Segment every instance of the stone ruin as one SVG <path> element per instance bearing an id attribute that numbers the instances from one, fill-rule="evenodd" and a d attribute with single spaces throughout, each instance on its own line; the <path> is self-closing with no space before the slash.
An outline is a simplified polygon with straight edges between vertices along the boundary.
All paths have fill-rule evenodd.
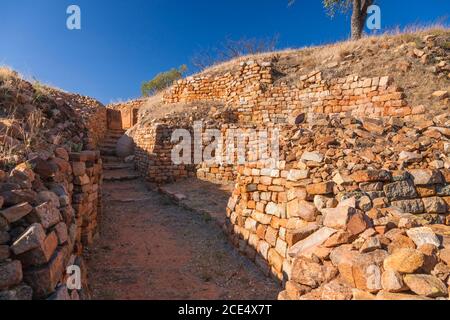
<path id="1" fill-rule="evenodd" d="M 136 166 L 149 181 L 165 183 L 192 176 L 215 183 L 234 181 L 236 186 L 226 209 L 227 221 L 223 227 L 238 250 L 259 265 L 264 273 L 282 282 L 285 289 L 278 297 L 286 300 L 309 299 L 411 299 L 448 298 L 450 267 L 450 186 L 449 99 L 447 90 L 436 91 L 427 99 L 442 105 L 440 110 L 432 110 L 422 105 L 411 105 L 404 90 L 396 85 L 396 79 L 388 75 L 365 77 L 354 75 L 325 79 L 320 69 L 299 76 L 297 82 L 288 84 L 278 80 L 279 72 L 272 61 L 244 61 L 232 71 L 220 74 L 194 76 L 177 82 L 162 98 L 165 104 L 184 103 L 192 107 L 198 101 L 223 102 L 222 109 L 186 111 L 147 123 L 139 122 L 131 134 L 136 144 Z M 200 119 L 225 132 L 234 126 L 242 128 L 279 128 L 282 136 L 281 159 L 276 164 L 262 160 L 239 165 L 219 165 L 206 162 L 191 166 L 172 164 L 169 154 L 174 145 L 170 140 L 172 131 L 180 127 L 192 129 L 193 122 Z M 213 121 L 215 114 L 227 111 L 227 120 Z M 424 56 L 416 49 L 411 49 L 413 59 Z M 426 54 L 442 52 L 430 46 Z"/>
<path id="2" fill-rule="evenodd" d="M 106 133 L 107 112 L 105 108 L 95 100 L 77 95 L 69 94 L 49 88 L 42 89 L 14 76 L 10 79 L 0 79 L 0 108 L 2 114 L 9 117 L 0 119 L 0 135 L 4 148 L 9 148 L 15 157 L 0 158 L 0 192 L 0 300 L 19 300 L 40 299 L 67 300 L 89 299 L 85 264 L 82 257 L 85 247 L 91 245 L 98 231 L 97 222 L 102 211 L 101 189 L 102 183 L 102 160 L 96 146 Z M 67 287 L 68 267 L 80 269 L 83 276 L 81 289 Z M 31 128 L 27 121 L 37 114 L 42 117 L 39 128 Z M 36 133 L 31 145 L 26 145 L 29 132 Z"/>
<path id="3" fill-rule="evenodd" d="M 448 88 L 439 88 L 425 100 L 441 107 L 430 109 L 425 104 L 411 105 L 411 97 L 396 84 L 396 78 L 387 74 L 362 77 L 356 74 L 329 77 L 320 69 L 297 75 L 294 82 L 283 82 L 275 60 L 257 59 L 243 62 L 232 70 L 217 74 L 203 74 L 178 81 L 163 95 L 163 104 L 168 108 L 175 103 L 187 104 L 186 110 L 155 119 L 146 119 L 142 112 L 144 100 L 115 105 L 103 111 L 96 128 L 83 120 L 84 136 L 79 138 L 92 141 L 86 151 L 76 152 L 56 146 L 52 153 L 34 156 L 8 172 L 0 171 L 0 216 L 1 228 L 0 297 L 10 298 L 87 297 L 88 293 L 67 289 L 63 284 L 65 266 L 72 264 L 82 265 L 81 254 L 84 245 L 89 245 L 97 229 L 96 219 L 101 212 L 102 159 L 97 151 L 99 138 L 105 137 L 107 129 L 116 130 L 129 129 L 126 134 L 134 145 L 134 166 L 150 182 L 163 184 L 190 177 L 217 183 L 234 182 L 235 188 L 224 213 L 227 218 L 223 228 L 236 248 L 260 267 L 262 272 L 283 284 L 280 300 L 322 299 L 327 300 L 367 300 L 448 299 L 450 283 L 450 125 Z M 224 134 L 235 128 L 261 130 L 278 128 L 281 133 L 280 159 L 274 163 L 270 158 L 250 161 L 243 165 L 221 165 L 209 162 L 193 165 L 174 165 L 170 156 L 175 143 L 171 141 L 172 132 L 180 127 L 193 132 L 194 121 L 203 121 L 206 128 L 220 129 Z M 423 38 L 426 48 L 402 47 L 416 63 L 429 64 L 437 62 L 436 75 L 440 77 L 449 71 L 448 55 L 434 45 L 435 36 Z"/>

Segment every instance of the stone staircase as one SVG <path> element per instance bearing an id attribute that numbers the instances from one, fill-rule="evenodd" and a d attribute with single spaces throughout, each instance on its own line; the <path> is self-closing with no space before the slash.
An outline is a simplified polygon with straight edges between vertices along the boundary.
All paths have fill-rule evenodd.
<path id="1" fill-rule="evenodd" d="M 121 181 L 138 179 L 140 176 L 134 169 L 134 163 L 127 163 L 121 158 L 116 155 L 116 147 L 117 143 L 121 137 L 125 134 L 125 130 L 115 130 L 109 129 L 106 135 L 104 140 L 99 144 L 99 148 L 102 156 L 104 173 L 104 181 Z"/>

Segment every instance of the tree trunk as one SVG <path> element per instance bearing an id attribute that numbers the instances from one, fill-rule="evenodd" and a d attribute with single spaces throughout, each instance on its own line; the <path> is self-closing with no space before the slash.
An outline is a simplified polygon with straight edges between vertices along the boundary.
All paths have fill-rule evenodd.
<path id="1" fill-rule="evenodd" d="M 362 11 L 361 0 L 353 0 L 353 10 L 351 22 L 351 32 L 352 40 L 357 40 L 361 38 L 362 36 L 365 21 L 365 17 L 367 13 L 363 13 Z"/>
<path id="2" fill-rule="evenodd" d="M 351 25 L 352 40 L 358 40 L 362 37 L 366 20 L 368 15 L 367 11 L 370 6 L 374 3 L 374 0 L 353 0 L 353 9 Z"/>

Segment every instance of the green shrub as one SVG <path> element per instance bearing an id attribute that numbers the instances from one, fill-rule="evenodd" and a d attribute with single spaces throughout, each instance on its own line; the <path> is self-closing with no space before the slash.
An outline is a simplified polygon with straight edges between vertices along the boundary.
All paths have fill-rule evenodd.
<path id="1" fill-rule="evenodd" d="M 166 72 L 159 73 L 156 77 L 149 81 L 142 84 L 141 90 L 143 96 L 150 96 L 155 94 L 167 88 L 173 84 L 173 82 L 182 78 L 184 73 L 188 70 L 186 65 L 183 65 L 177 69 L 174 68 Z"/>

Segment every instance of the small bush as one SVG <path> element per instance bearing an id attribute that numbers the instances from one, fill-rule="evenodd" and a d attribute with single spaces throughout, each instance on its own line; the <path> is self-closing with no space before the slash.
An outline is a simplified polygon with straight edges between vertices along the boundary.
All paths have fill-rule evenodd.
<path id="1" fill-rule="evenodd" d="M 202 49 L 193 56 L 191 60 L 193 66 L 199 71 L 201 71 L 211 66 L 243 56 L 271 52 L 275 50 L 279 39 L 279 35 L 267 38 L 243 38 L 235 40 L 227 38 L 216 47 L 212 48 Z"/>
<path id="2" fill-rule="evenodd" d="M 144 83 L 141 88 L 142 94 L 145 97 L 153 95 L 167 88 L 173 84 L 173 82 L 182 78 L 184 73 L 188 70 L 186 65 L 183 65 L 177 69 L 174 68 L 166 72 L 159 73 L 156 77 L 149 81 Z"/>

